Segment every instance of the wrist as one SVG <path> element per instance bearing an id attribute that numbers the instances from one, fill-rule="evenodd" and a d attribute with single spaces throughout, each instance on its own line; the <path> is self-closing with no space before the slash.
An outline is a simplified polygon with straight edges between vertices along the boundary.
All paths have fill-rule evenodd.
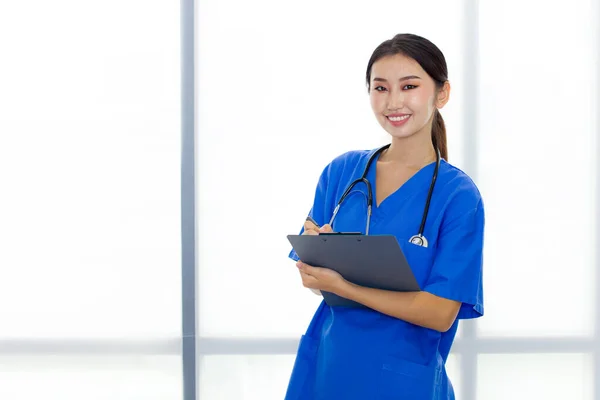
<path id="1" fill-rule="evenodd" d="M 351 297 L 353 290 L 356 285 L 344 279 L 343 279 L 338 286 L 335 293 L 337 295 L 348 299 Z"/>

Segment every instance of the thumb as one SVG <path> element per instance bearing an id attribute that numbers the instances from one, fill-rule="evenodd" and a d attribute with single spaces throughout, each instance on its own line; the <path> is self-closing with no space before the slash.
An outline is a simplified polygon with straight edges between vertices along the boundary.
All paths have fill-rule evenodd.
<path id="1" fill-rule="evenodd" d="M 323 233 L 329 233 L 333 232 L 331 225 L 327 224 L 326 224 L 322 226 L 319 231 Z"/>

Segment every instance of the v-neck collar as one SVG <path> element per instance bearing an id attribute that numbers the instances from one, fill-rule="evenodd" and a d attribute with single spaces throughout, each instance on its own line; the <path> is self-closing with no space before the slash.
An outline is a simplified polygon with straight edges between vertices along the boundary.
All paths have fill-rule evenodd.
<path id="1" fill-rule="evenodd" d="M 371 165 L 367 174 L 367 178 L 371 183 L 373 194 L 373 213 L 381 214 L 385 215 L 387 210 L 391 207 L 393 212 L 397 208 L 390 204 L 406 200 L 410 197 L 418 194 L 420 190 L 429 188 L 435 167 L 436 161 L 426 165 L 419 170 L 414 174 L 401 186 L 395 191 L 385 198 L 381 204 L 377 205 L 378 200 L 376 196 L 377 190 L 376 174 L 377 166 L 377 162 L 381 154 L 380 152 L 376 156 Z M 440 170 L 444 160 L 440 158 Z"/>

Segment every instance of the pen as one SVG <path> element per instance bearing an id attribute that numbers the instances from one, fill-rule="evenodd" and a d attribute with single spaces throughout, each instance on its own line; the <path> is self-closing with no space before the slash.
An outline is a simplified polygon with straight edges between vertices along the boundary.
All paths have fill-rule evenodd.
<path id="1" fill-rule="evenodd" d="M 332 232 L 326 233 L 324 232 L 320 232 L 319 235 L 324 235 L 322 236 L 329 235 L 362 235 L 362 233 L 360 232 Z M 312 218 L 309 216 L 307 216 L 306 220 L 312 223 L 317 226 L 316 227 L 320 229 L 321 228 L 317 222 Z"/>

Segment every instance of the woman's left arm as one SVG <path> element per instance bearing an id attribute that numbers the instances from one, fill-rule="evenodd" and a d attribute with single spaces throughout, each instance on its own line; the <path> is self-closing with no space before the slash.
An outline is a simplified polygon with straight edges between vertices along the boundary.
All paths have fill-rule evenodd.
<path id="1" fill-rule="evenodd" d="M 384 314 L 424 327 L 443 332 L 447 331 L 453 324 L 457 316 L 461 303 L 456 301 L 445 299 L 423 291 L 415 292 L 398 292 L 375 289 L 360 286 L 344 281 L 337 294 L 348 299 L 355 301 Z"/>
<path id="2" fill-rule="evenodd" d="M 376 289 L 356 285 L 345 280 L 336 272 L 330 269 L 315 267 L 299 262 L 298 266 L 302 275 L 304 286 L 314 289 L 324 290 L 354 301 L 387 315 L 421 326 L 443 332 L 447 331 L 453 324 L 457 316 L 461 303 L 456 301 L 445 299 L 423 291 L 415 292 L 399 292 Z"/>

